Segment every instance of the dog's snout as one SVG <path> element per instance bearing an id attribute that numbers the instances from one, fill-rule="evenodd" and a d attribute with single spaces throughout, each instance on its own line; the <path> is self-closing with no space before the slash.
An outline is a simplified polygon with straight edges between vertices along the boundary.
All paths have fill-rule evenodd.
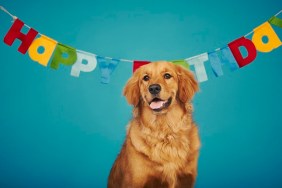
<path id="1" fill-rule="evenodd" d="M 154 95 L 158 94 L 161 90 L 161 86 L 158 84 L 153 84 L 149 86 L 149 92 Z"/>

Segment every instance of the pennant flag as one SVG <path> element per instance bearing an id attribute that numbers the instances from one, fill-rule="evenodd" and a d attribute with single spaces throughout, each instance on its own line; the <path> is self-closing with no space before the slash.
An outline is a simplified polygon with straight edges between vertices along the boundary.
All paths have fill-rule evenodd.
<path id="1" fill-rule="evenodd" d="M 184 60 L 172 60 L 171 62 L 178 65 L 182 66 L 187 69 L 189 69 L 189 64 Z"/>
<path id="2" fill-rule="evenodd" d="M 30 28 L 27 34 L 23 34 L 21 31 L 22 27 L 23 29 L 24 24 L 21 20 L 17 19 L 15 19 L 13 24 L 8 32 L 4 38 L 4 41 L 7 45 L 11 46 L 15 40 L 16 39 L 18 39 L 22 41 L 21 45 L 19 46 L 18 51 L 22 53 L 23 54 L 25 54 L 35 37 L 37 36 L 38 32 L 32 28 Z"/>
<path id="3" fill-rule="evenodd" d="M 72 76 L 79 77 L 81 71 L 85 72 L 89 72 L 93 71 L 96 67 L 97 63 L 97 60 L 95 55 L 87 52 L 77 50 L 77 60 L 73 66 L 72 65 L 71 74 Z M 85 60 L 87 63 L 88 64 L 83 63 Z"/>
<path id="4" fill-rule="evenodd" d="M 281 28 L 282 28 L 282 19 L 279 18 L 275 16 L 271 17 L 268 21 L 270 23 Z"/>
<path id="5" fill-rule="evenodd" d="M 59 43 L 58 43 L 54 53 L 54 56 L 51 63 L 50 67 L 54 69 L 58 69 L 60 63 L 66 65 L 72 65 L 76 62 L 77 58 L 76 50 L 73 48 L 63 44 Z"/>
<path id="6" fill-rule="evenodd" d="M 48 66 L 47 65 L 56 47 L 57 43 L 58 42 L 44 35 L 41 35 L 40 37 L 34 40 L 30 46 L 28 51 L 30 58 L 34 61 L 35 61 L 44 66 Z M 41 46 L 44 50 L 41 52 L 37 51 L 40 49 Z"/>
<path id="7" fill-rule="evenodd" d="M 239 67 L 229 47 L 227 46 L 223 48 L 220 49 L 222 50 L 220 50 L 222 54 L 221 55 L 222 60 L 223 64 L 225 64 L 229 65 L 231 71 L 235 71 L 235 70 L 239 69 Z"/>
<path id="8" fill-rule="evenodd" d="M 210 62 L 213 72 L 214 73 L 216 77 L 222 76 L 223 74 L 222 67 L 222 63 L 219 57 L 218 56 L 218 52 L 216 51 L 208 54 L 208 58 Z"/>
<path id="9" fill-rule="evenodd" d="M 149 63 L 152 63 L 149 61 L 140 61 L 134 60 L 133 63 L 133 72 L 134 72 L 140 67 Z"/>
<path id="10" fill-rule="evenodd" d="M 254 44 L 257 50 L 261 52 L 269 52 L 278 47 L 282 44 L 279 38 L 271 26 L 268 22 L 266 22 L 254 29 L 254 33 L 252 37 L 252 41 Z M 263 41 L 263 37 L 267 37 L 267 42 L 265 42 Z"/>
<path id="11" fill-rule="evenodd" d="M 191 66 L 193 65 L 195 69 L 195 72 L 198 82 L 203 82 L 208 80 L 207 74 L 205 68 L 204 61 L 205 63 L 208 59 L 208 57 L 207 53 L 205 53 L 186 59 L 186 60 L 189 64 Z"/>
<path id="12" fill-rule="evenodd" d="M 228 47 L 225 47 L 217 51 L 212 52 L 208 54 L 208 58 L 210 62 L 211 67 L 213 72 L 216 77 L 222 76 L 223 74 L 222 66 L 227 65 L 228 65 L 231 71 L 234 71 L 238 69 L 239 68 L 237 63 Z"/>
<path id="13" fill-rule="evenodd" d="M 241 37 L 228 44 L 229 47 L 240 68 L 244 66 L 245 66 L 250 63 L 256 58 L 257 52 L 255 46 L 252 41 L 244 37 Z M 244 46 L 248 53 L 247 57 L 244 58 L 241 53 L 239 48 Z"/>
<path id="14" fill-rule="evenodd" d="M 113 72 L 119 63 L 121 61 L 117 59 L 111 59 L 98 56 L 97 55 L 97 60 L 101 73 L 101 83 L 108 84 L 110 81 L 110 77 Z"/>

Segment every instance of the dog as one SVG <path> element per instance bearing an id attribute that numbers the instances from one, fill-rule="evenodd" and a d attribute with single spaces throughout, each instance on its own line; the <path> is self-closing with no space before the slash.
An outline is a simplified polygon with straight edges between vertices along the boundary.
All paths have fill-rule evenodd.
<path id="1" fill-rule="evenodd" d="M 194 186 L 197 174 L 197 164 L 200 146 L 200 141 L 196 124 L 192 121 L 192 113 L 193 109 L 191 100 L 199 88 L 192 72 L 178 65 L 168 62 L 154 62 L 143 66 L 136 70 L 134 74 L 128 81 L 124 89 L 123 93 L 126 98 L 128 103 L 133 106 L 133 117 L 127 128 L 126 138 L 121 150 L 111 169 L 108 179 L 108 188 L 189 188 Z"/>

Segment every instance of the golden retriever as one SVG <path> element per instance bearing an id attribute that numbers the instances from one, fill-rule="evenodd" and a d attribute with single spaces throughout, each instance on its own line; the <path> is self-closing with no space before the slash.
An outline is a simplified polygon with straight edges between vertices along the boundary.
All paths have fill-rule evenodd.
<path id="1" fill-rule="evenodd" d="M 111 170 L 108 180 L 108 188 L 189 188 L 194 186 L 195 181 L 197 174 L 197 166 L 200 144 L 198 133 L 198 129 L 192 119 L 192 110 L 191 100 L 195 93 L 198 89 L 198 85 L 191 72 L 177 65 L 167 62 L 155 62 L 140 67 L 129 80 L 124 89 L 124 94 L 129 104 L 134 106 L 133 113 L 133 117 L 128 126 L 126 138 L 120 153 L 117 158 Z"/>

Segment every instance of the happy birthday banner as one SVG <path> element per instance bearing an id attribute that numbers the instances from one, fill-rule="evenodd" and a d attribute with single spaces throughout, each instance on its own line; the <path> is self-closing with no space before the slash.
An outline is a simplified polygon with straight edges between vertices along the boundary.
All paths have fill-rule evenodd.
<path id="1" fill-rule="evenodd" d="M 7 33 L 4 38 L 4 43 L 10 46 L 13 44 L 16 39 L 21 41 L 18 51 L 23 54 L 28 53 L 31 59 L 45 67 L 49 65 L 53 69 L 57 69 L 61 66 L 71 66 L 71 70 L 70 74 L 75 77 L 79 77 L 82 72 L 93 72 L 98 64 L 101 74 L 101 83 L 110 83 L 110 76 L 117 67 L 120 62 L 129 62 L 133 63 L 133 72 L 139 67 L 152 62 L 150 61 L 144 61 L 120 59 L 100 56 L 89 52 L 82 51 L 61 43 L 51 38 L 40 33 L 26 24 L 15 16 L 9 13 L 4 7 L 0 6 L 1 11 L 2 10 L 13 18 L 13 24 Z M 282 45 L 281 41 L 272 27 L 273 25 L 282 29 L 282 19 L 277 17 L 282 11 L 281 11 L 246 35 L 239 38 L 229 43 L 223 47 L 210 52 L 206 52 L 198 55 L 181 60 L 168 60 L 171 62 L 182 66 L 193 71 L 199 83 L 209 80 L 206 69 L 207 67 L 211 68 L 212 72 L 216 77 L 223 76 L 223 72 L 222 67 L 227 65 L 232 72 L 251 63 L 255 60 L 258 52 L 268 53 Z M 30 30 L 25 34 L 21 32 L 23 27 L 26 27 Z M 247 55 L 242 54 L 242 48 L 245 48 Z M 246 37 L 253 34 L 251 40 Z M 265 36 L 267 39 L 265 42 Z"/>

